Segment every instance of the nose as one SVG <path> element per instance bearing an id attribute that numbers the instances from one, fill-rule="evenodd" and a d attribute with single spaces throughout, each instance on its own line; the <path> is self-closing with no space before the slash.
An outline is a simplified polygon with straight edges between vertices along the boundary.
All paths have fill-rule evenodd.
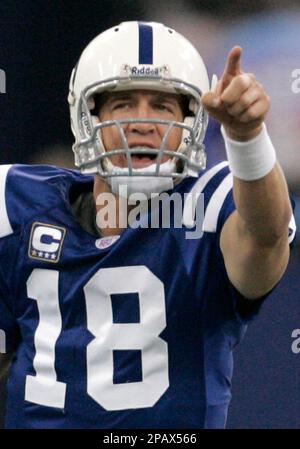
<path id="1" fill-rule="evenodd" d="M 132 123 L 128 125 L 128 131 L 137 134 L 141 134 L 143 135 L 148 134 L 152 134 L 155 130 L 155 124 L 150 122 L 139 122 L 135 123 Z M 151 112 L 147 104 L 139 104 L 135 109 L 134 114 L 131 118 L 138 119 L 150 119 L 151 117 Z"/>

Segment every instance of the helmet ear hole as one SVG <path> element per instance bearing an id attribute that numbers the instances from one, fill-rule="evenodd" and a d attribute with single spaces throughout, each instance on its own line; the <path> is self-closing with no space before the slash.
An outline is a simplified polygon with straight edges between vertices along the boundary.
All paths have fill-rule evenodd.
<path id="1" fill-rule="evenodd" d="M 95 126 L 100 123 L 100 121 L 98 117 L 98 116 L 95 115 L 91 115 L 91 118 L 93 126 Z"/>
<path id="2" fill-rule="evenodd" d="M 197 101 L 193 98 L 191 100 L 190 98 L 189 105 L 189 110 L 195 114 L 196 114 L 198 106 L 198 105 Z"/>
<path id="3" fill-rule="evenodd" d="M 87 102 L 88 108 L 91 112 L 95 107 L 95 102 L 93 97 L 90 97 Z"/>
<path id="4" fill-rule="evenodd" d="M 91 103 L 91 107 L 89 108 L 92 115 L 97 116 L 99 116 L 99 114 L 103 105 L 106 101 L 109 95 L 109 93 L 108 92 L 104 92 L 98 93 L 100 92 L 96 93 L 95 93 L 92 100 L 93 100 L 93 103 Z"/>

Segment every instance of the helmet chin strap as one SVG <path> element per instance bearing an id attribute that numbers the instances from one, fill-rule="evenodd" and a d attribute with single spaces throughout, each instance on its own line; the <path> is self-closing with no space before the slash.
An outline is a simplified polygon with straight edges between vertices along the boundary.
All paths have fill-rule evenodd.
<path id="1" fill-rule="evenodd" d="M 126 198 L 135 193 L 141 193 L 145 195 L 147 199 L 158 195 L 164 191 L 171 190 L 174 186 L 174 182 L 171 176 L 171 174 L 174 170 L 173 164 L 170 160 L 160 165 L 162 173 L 170 174 L 170 176 L 165 177 L 161 176 L 122 176 L 122 173 L 128 173 L 128 168 L 122 168 L 114 166 L 111 171 L 112 174 L 117 174 L 119 175 L 106 178 L 106 181 L 111 187 L 112 192 Z M 150 166 L 140 169 L 135 169 L 135 173 L 141 172 L 144 173 L 154 174 L 156 170 L 156 165 L 155 163 Z"/>

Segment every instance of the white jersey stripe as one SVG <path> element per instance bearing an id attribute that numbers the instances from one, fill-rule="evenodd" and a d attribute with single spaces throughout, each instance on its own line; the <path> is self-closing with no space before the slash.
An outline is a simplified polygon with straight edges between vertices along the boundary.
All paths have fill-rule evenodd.
<path id="1" fill-rule="evenodd" d="M 296 224 L 295 220 L 294 215 L 292 215 L 289 225 L 289 229 L 293 231 L 292 232 L 290 236 L 289 237 L 288 241 L 290 244 L 294 240 L 296 232 Z"/>
<path id="2" fill-rule="evenodd" d="M 211 197 L 206 209 L 203 224 L 203 232 L 216 232 L 218 219 L 221 209 L 227 195 L 233 186 L 233 177 L 230 172 L 223 180 L 215 191 Z"/>
<path id="3" fill-rule="evenodd" d="M 211 179 L 220 171 L 225 167 L 228 166 L 228 161 L 223 161 L 210 169 L 196 182 L 192 189 L 186 197 L 184 205 L 183 215 L 182 222 L 186 227 L 193 227 L 195 224 L 195 220 L 194 220 L 196 208 L 197 201 L 200 194 Z"/>
<path id="4" fill-rule="evenodd" d="M 5 194 L 7 174 L 11 166 L 12 165 L 4 165 L 0 166 L 0 238 L 8 235 L 12 233 L 14 233 L 13 232 L 9 219 L 7 211 L 6 204 Z"/>

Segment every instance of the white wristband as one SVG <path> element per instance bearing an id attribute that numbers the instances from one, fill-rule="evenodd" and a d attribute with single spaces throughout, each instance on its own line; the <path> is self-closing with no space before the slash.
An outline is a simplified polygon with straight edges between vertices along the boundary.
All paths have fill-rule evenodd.
<path id="1" fill-rule="evenodd" d="M 236 177 L 242 180 L 249 181 L 260 179 L 269 173 L 273 168 L 276 162 L 276 153 L 264 123 L 263 124 L 263 130 L 253 139 L 245 142 L 243 141 L 236 141 L 227 136 L 226 132 L 223 126 L 221 126 L 221 132 L 224 139 L 227 156 L 232 174 Z"/>

